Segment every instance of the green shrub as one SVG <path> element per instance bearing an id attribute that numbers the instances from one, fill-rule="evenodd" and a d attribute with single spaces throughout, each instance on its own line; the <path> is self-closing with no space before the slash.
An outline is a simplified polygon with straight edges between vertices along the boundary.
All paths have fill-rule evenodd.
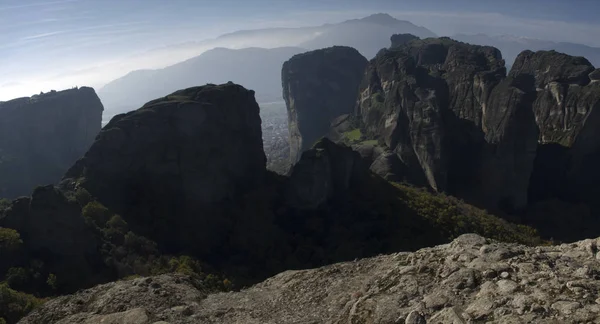
<path id="1" fill-rule="evenodd" d="M 145 255 L 145 256 L 154 254 L 158 254 L 158 249 L 156 243 L 142 236 L 137 235 L 132 232 L 128 232 L 125 236 L 124 246 L 129 249 L 141 255 Z"/>
<path id="2" fill-rule="evenodd" d="M 97 227 L 103 228 L 113 215 L 108 208 L 107 208 L 100 203 L 96 201 L 92 201 L 85 205 L 82 211 L 83 217 L 93 222 Z"/>
<path id="3" fill-rule="evenodd" d="M 36 298 L 34 296 L 19 292 L 9 288 L 7 284 L 0 284 L 0 318 L 4 318 L 5 321 L 9 323 L 15 323 L 34 309 L 43 304 L 44 300 Z"/>
<path id="4" fill-rule="evenodd" d="M 78 188 L 74 194 L 76 200 L 80 206 L 85 206 L 87 205 L 94 200 L 92 196 L 86 189 L 82 188 Z"/>
<path id="5" fill-rule="evenodd" d="M 169 261 L 170 271 L 175 272 L 182 273 L 188 275 L 202 275 L 202 267 L 199 261 L 192 258 L 188 256 L 180 256 L 178 257 L 174 257 Z"/>
<path id="6" fill-rule="evenodd" d="M 115 229 L 124 233 L 126 233 L 128 229 L 128 224 L 118 215 L 113 215 L 110 219 L 106 224 L 107 227 Z"/>
<path id="7" fill-rule="evenodd" d="M 0 198 L 0 211 L 9 208 L 11 205 L 11 201 L 7 199 L 2 198 L 1 200 Z"/>
<path id="8" fill-rule="evenodd" d="M 476 233 L 485 237 L 503 241 L 534 245 L 543 243 L 536 230 L 528 226 L 512 224 L 505 220 L 487 213 L 486 211 L 465 203 L 456 198 L 442 194 L 433 194 L 421 189 L 413 188 L 394 183 L 399 195 L 409 208 L 415 211 L 418 216 L 428 220 L 435 228 L 439 230 L 446 239 L 450 240 L 466 233 Z"/>
<path id="9" fill-rule="evenodd" d="M 59 285 L 58 282 L 58 280 L 55 274 L 50 273 L 47 278 L 46 282 L 51 289 L 53 290 L 57 290 Z"/>
<path id="10" fill-rule="evenodd" d="M 5 278 L 6 282 L 11 288 L 16 289 L 21 289 L 29 284 L 31 280 L 31 272 L 27 269 L 20 267 L 13 267 L 8 269 Z"/>
<path id="11" fill-rule="evenodd" d="M 20 237 L 20 234 L 15 230 L 7 228 L 0 228 L 0 255 L 7 253 L 15 252 L 22 246 L 23 242 Z"/>
<path id="12" fill-rule="evenodd" d="M 355 129 L 344 133 L 343 134 L 346 140 L 352 143 L 359 141 L 362 137 L 362 133 L 360 129 Z"/>

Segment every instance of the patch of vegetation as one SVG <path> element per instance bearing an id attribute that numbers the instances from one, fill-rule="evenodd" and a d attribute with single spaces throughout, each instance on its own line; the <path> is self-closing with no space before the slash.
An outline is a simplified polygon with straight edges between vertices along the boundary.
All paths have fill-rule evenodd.
<path id="1" fill-rule="evenodd" d="M 535 245 L 543 243 L 536 230 L 528 226 L 513 224 L 490 214 L 483 210 L 468 204 L 454 197 L 443 194 L 433 194 L 421 189 L 414 188 L 397 184 L 392 184 L 397 189 L 399 196 L 407 206 L 416 212 L 418 216 L 428 220 L 434 227 L 438 229 L 447 240 L 451 240 L 465 233 L 476 233 L 485 237 L 507 242 L 514 242 L 529 245 Z"/>
<path id="2" fill-rule="evenodd" d="M 6 199 L 0 199 L 0 219 L 4 218 L 7 210 L 9 209 L 11 205 L 11 201 L 10 201 Z"/>
<path id="3" fill-rule="evenodd" d="M 0 323 L 4 322 L 8 324 L 16 323 L 24 316 L 37 307 L 41 306 L 44 303 L 45 299 L 36 298 L 35 296 L 19 292 L 16 291 L 8 287 L 7 283 L 0 283 Z"/>
<path id="4" fill-rule="evenodd" d="M 5 228 L 0 228 L 0 255 L 5 255 L 9 253 L 13 253 L 19 249 L 23 243 L 18 232 L 16 230 Z"/>
<path id="5" fill-rule="evenodd" d="M 360 141 L 363 135 L 362 134 L 361 130 L 357 128 L 347 132 L 343 133 L 344 136 L 346 140 L 352 142 L 352 143 Z"/>
<path id="6" fill-rule="evenodd" d="M 146 216 L 149 212 L 145 209 L 135 210 L 144 216 L 137 221 L 130 215 L 126 218 L 119 216 L 83 191 L 74 193 L 71 204 L 82 206 L 81 214 L 95 234 L 94 239 L 99 241 L 101 259 L 91 275 L 98 276 L 104 281 L 177 272 L 192 276 L 214 291 L 224 291 L 255 283 L 284 270 L 309 268 L 387 253 L 414 250 L 447 242 L 464 233 L 477 233 L 493 239 L 534 245 L 543 243 L 533 228 L 512 224 L 452 197 L 385 181 L 379 177 L 369 174 L 353 183 L 347 190 L 336 190 L 332 198 L 316 209 L 303 210 L 291 207 L 286 198 L 287 179 L 268 172 L 265 184 L 208 211 L 191 221 L 189 233 L 175 227 L 169 213 L 161 212 L 159 221 Z M 35 292 L 38 297 L 52 296 L 70 292 L 65 286 L 65 276 L 47 264 L 29 256 L 17 260 L 4 269 L 0 268 L 0 279 L 11 294 L 19 294 L 15 291 Z M 23 245 L 17 231 L 0 228 L 0 247 L 13 251 Z M 201 233 L 212 236 L 198 244 L 198 229 L 208 224 L 219 230 L 213 235 L 207 231 Z M 32 302 L 31 306 L 24 305 L 16 314 L 0 313 L 9 323 L 37 305 Z M 171 238 L 170 234 L 187 235 L 180 245 L 170 246 L 164 241 Z M 362 135 L 359 129 L 351 131 L 353 138 L 361 139 Z M 170 232 L 159 232 L 167 225 L 177 229 Z M 81 288 L 94 284 L 91 280 L 81 282 Z M 148 233 L 148 237 L 140 235 L 134 229 Z M 329 154 L 321 148 L 318 154 Z"/>
<path id="7" fill-rule="evenodd" d="M 360 143 L 360 144 L 365 145 L 375 146 L 379 144 L 378 140 L 366 140 L 361 142 Z"/>

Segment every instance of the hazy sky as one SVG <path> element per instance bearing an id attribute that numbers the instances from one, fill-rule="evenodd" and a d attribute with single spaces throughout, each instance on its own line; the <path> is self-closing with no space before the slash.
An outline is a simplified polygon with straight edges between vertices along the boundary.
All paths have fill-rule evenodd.
<path id="1" fill-rule="evenodd" d="M 184 58 L 176 55 L 160 56 L 143 54 L 149 50 L 174 44 L 213 38 L 223 33 L 243 29 L 274 27 L 292 27 L 314 25 L 363 17 L 373 13 L 384 12 L 426 27 L 440 35 L 463 33 L 507 34 L 560 41 L 570 41 L 600 47 L 600 24 L 596 16 L 600 11 L 600 0 L 502 0 L 420 0 L 152 0 L 0 0 L 0 101 L 49 90 L 86 85 L 99 86 L 134 69 L 162 67 Z"/>

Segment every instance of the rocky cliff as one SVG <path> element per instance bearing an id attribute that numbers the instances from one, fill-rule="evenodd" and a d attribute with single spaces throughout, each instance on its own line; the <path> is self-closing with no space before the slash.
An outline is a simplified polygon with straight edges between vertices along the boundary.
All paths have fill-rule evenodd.
<path id="1" fill-rule="evenodd" d="M 221 244 L 224 219 L 212 214 L 219 204 L 225 204 L 243 193 L 261 185 L 264 179 L 266 159 L 263 151 L 259 107 L 254 98 L 254 92 L 232 83 L 220 85 L 209 85 L 178 91 L 168 96 L 149 102 L 140 109 L 115 117 L 103 129 L 87 153 L 66 173 L 64 186 L 84 188 L 109 208 L 126 217 L 125 220 L 141 233 L 179 249 L 183 246 L 210 251 L 212 247 Z"/>
<path id="2" fill-rule="evenodd" d="M 22 98 L 0 103 L 0 197 L 13 198 L 22 195 L 28 195 L 35 186 L 57 183 L 72 164 L 85 153 L 100 130 L 103 107 L 93 89 L 84 87 L 58 92 L 54 91 L 29 98 Z"/>
<path id="3" fill-rule="evenodd" d="M 505 241 L 535 244 L 541 241 L 531 228 L 514 225 L 453 198 L 388 182 L 370 173 L 359 153 L 324 138 L 304 153 L 287 178 L 266 171 L 258 109 L 253 92 L 231 83 L 190 88 L 150 102 L 138 110 L 116 117 L 102 130 L 89 150 L 68 172 L 58 187 L 50 186 L 37 188 L 31 196 L 8 202 L 0 201 L 0 252 L 10 248 L 11 257 L 0 258 L 0 289 L 11 298 L 0 301 L 0 317 L 13 323 L 35 305 L 11 289 L 47 296 L 69 293 L 95 284 L 133 275 L 150 275 L 176 271 L 191 274 L 221 290 L 232 285 L 247 286 L 287 269 L 305 269 L 387 253 L 410 250 L 447 242 L 460 234 L 474 232 Z M 214 273 L 232 280 L 228 281 L 206 273 Z M 134 316 L 128 313 L 111 317 Z"/>
<path id="4" fill-rule="evenodd" d="M 337 46 L 297 55 L 284 63 L 282 70 L 282 77 L 283 95 L 286 102 L 289 123 L 291 162 L 295 163 L 299 160 L 302 153 L 313 146 L 319 138 L 329 133 L 330 124 L 336 117 L 353 112 L 356 99 L 356 94 L 366 66 L 368 61 L 354 48 Z"/>
<path id="5" fill-rule="evenodd" d="M 21 321 L 22 324 L 37 323 L 166 323 L 401 323 L 409 324 L 442 323 L 593 323 L 600 321 L 599 289 L 597 280 L 600 273 L 598 262 L 598 239 L 582 241 L 567 245 L 534 247 L 502 243 L 471 234 L 459 237 L 450 243 L 409 253 L 405 252 L 336 264 L 317 269 L 285 272 L 247 289 L 237 292 L 209 294 L 201 283 L 180 275 L 168 275 L 115 282 L 53 300 Z"/>
<path id="6" fill-rule="evenodd" d="M 600 102 L 600 89 L 595 79 L 595 69 L 587 60 L 555 52 L 522 52 L 508 76 L 500 53 L 497 49 L 461 43 L 447 38 L 416 40 L 404 35 L 395 35 L 391 49 L 382 50 L 370 63 L 360 88 L 360 95 L 356 115 L 361 122 L 356 127 L 363 132 L 362 140 L 374 139 L 384 146 L 377 156 L 369 155 L 373 170 L 383 176 L 389 175 L 461 197 L 491 209 L 510 213 L 525 207 L 533 200 L 569 197 L 577 201 L 593 201 L 598 175 L 593 165 L 598 151 L 596 111 Z"/>
<path id="7" fill-rule="evenodd" d="M 476 175 L 468 174 L 479 168 L 480 152 L 485 143 L 485 134 L 483 130 L 484 111 L 492 109 L 485 106 L 493 90 L 505 76 L 504 62 L 499 51 L 493 48 L 469 45 L 446 38 L 419 40 L 405 40 L 404 45 L 381 51 L 370 63 L 365 77 L 361 85 L 358 112 L 368 138 L 379 138 L 389 150 L 395 153 L 403 166 L 402 172 L 412 174 L 413 181 L 421 185 L 425 184 L 438 191 L 456 192 L 466 188 L 473 189 Z M 509 125 L 501 125 L 502 132 Z"/>

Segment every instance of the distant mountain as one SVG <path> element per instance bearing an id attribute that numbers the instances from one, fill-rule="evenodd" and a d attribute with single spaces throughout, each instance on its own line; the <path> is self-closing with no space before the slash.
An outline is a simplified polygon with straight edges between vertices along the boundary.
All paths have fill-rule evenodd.
<path id="1" fill-rule="evenodd" d="M 358 50 L 361 54 L 369 59 L 373 58 L 381 48 L 388 47 L 391 35 L 401 33 L 412 34 L 421 38 L 437 37 L 433 32 L 423 27 L 417 26 L 408 21 L 398 20 L 387 14 L 377 14 L 361 19 L 350 20 L 339 24 L 323 26 L 321 32 L 318 36 L 299 45 L 301 47 L 311 49 L 318 49 L 338 45 L 349 46 Z"/>
<path id="2" fill-rule="evenodd" d="M 203 53 L 184 62 L 158 70 L 142 70 L 134 71 L 121 78 L 109 83 L 98 91 L 106 109 L 106 116 L 134 109 L 151 99 L 182 88 L 210 83 L 233 81 L 256 91 L 259 102 L 275 98 L 281 101 L 281 86 L 280 75 L 283 62 L 300 52 L 339 45 L 354 47 L 367 58 L 372 58 L 381 48 L 388 47 L 390 36 L 399 33 L 409 33 L 423 38 L 436 36 L 426 28 L 417 26 L 407 21 L 399 20 L 387 14 L 376 14 L 360 19 L 350 20 L 336 24 L 328 24 L 320 26 L 295 28 L 275 28 L 239 31 L 223 35 L 215 39 L 199 42 L 192 42 L 156 49 L 146 54 L 161 57 L 185 57 L 187 52 L 191 56 Z"/>
<path id="3" fill-rule="evenodd" d="M 214 41 L 235 44 L 239 46 L 255 46 L 260 47 L 285 46 L 296 46 L 312 50 L 324 48 L 338 45 L 354 47 L 364 56 L 370 59 L 382 48 L 388 46 L 390 35 L 401 33 L 409 33 L 421 38 L 436 37 L 434 33 L 426 28 L 415 25 L 409 21 L 399 20 L 387 14 L 379 13 L 360 19 L 355 19 L 336 24 L 328 24 L 316 27 L 290 28 L 274 28 L 255 30 L 245 30 L 223 35 Z"/>
<path id="4" fill-rule="evenodd" d="M 142 70 L 134 71 L 108 84 L 98 91 L 100 97 L 106 108 L 105 115 L 105 120 L 115 114 L 121 113 L 138 108 L 151 99 L 166 95 L 178 89 L 209 83 L 223 83 L 231 81 L 244 85 L 248 88 L 256 91 L 257 101 L 262 102 L 281 100 L 281 66 L 287 59 L 306 50 L 294 47 L 284 47 L 274 49 L 252 48 L 237 50 L 222 48 L 213 49 L 186 61 L 158 70 Z"/>
<path id="5" fill-rule="evenodd" d="M 600 48 L 580 44 L 564 42 L 554 42 L 546 40 L 535 39 L 523 37 L 518 37 L 509 35 L 491 36 L 483 34 L 465 35 L 467 34 L 459 34 L 451 37 L 457 40 L 473 44 L 482 45 L 493 46 L 501 50 L 503 57 L 506 61 L 507 65 L 512 66 L 515 59 L 523 50 L 530 50 L 534 51 L 545 50 L 553 50 L 574 56 L 582 56 L 589 60 L 596 67 L 600 66 Z"/>

